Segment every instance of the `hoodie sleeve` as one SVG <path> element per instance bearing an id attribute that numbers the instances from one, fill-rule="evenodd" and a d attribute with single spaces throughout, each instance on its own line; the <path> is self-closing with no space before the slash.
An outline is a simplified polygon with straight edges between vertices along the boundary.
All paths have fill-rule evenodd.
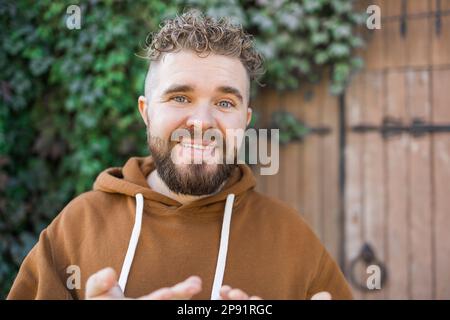
<path id="1" fill-rule="evenodd" d="M 333 300 L 349 300 L 353 299 L 351 290 L 344 276 L 339 267 L 326 250 L 324 249 L 319 265 L 318 270 L 308 290 L 307 299 L 311 299 L 314 294 L 324 291 L 326 291 L 330 293 Z"/>
<path id="2" fill-rule="evenodd" d="M 18 299 L 22 300 L 41 299 L 71 299 L 71 295 L 65 286 L 65 284 L 61 277 L 57 272 L 48 229 L 46 229 L 41 232 L 38 242 L 29 253 L 24 260 L 21 266 L 17 276 L 9 293 L 6 299 Z"/>

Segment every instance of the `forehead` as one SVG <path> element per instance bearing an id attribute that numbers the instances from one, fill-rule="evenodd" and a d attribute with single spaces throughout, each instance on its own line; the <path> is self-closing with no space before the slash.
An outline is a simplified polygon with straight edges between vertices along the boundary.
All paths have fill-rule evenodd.
<path id="1" fill-rule="evenodd" d="M 241 61 L 237 58 L 230 57 L 211 53 L 207 56 L 199 57 L 195 52 L 183 50 L 181 51 L 168 53 L 163 55 L 162 59 L 158 62 L 154 71 L 155 81 L 158 87 L 158 91 L 171 86 L 173 84 L 183 84 L 190 85 L 199 90 L 213 90 L 218 87 L 225 86 L 231 86 L 236 87 L 246 95 L 248 91 L 249 81 L 248 74 Z"/>

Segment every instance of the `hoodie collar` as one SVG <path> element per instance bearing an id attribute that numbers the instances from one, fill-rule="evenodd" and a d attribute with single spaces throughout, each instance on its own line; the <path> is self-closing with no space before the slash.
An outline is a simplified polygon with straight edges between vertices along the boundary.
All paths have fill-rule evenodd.
<path id="1" fill-rule="evenodd" d="M 238 205 L 243 195 L 249 190 L 254 188 L 256 181 L 250 168 L 246 165 L 239 165 L 230 177 L 220 192 L 213 195 L 199 199 L 184 205 L 175 200 L 165 196 L 157 192 L 150 188 L 147 182 L 147 176 L 155 167 L 152 157 L 133 157 L 128 160 L 123 168 L 117 167 L 107 169 L 100 174 L 95 181 L 93 189 L 105 192 L 122 194 L 133 197 L 140 192 L 148 203 L 160 206 L 183 208 L 194 208 L 210 206 L 216 203 L 221 203 L 225 201 L 228 194 L 233 193 L 236 197 L 235 203 Z"/>

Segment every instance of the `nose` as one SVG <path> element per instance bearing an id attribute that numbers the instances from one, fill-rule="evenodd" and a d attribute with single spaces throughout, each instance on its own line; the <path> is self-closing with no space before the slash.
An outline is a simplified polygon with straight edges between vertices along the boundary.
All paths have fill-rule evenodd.
<path id="1" fill-rule="evenodd" d="M 198 105 L 193 109 L 186 122 L 187 127 L 193 127 L 197 131 L 204 132 L 208 129 L 215 127 L 215 120 L 212 113 L 213 111 L 211 107 L 207 103 L 203 103 Z"/>

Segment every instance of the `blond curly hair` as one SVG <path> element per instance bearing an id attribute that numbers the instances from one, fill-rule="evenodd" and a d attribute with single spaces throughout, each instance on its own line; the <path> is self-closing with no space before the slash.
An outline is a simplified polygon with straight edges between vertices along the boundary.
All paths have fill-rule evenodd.
<path id="1" fill-rule="evenodd" d="M 183 49 L 193 50 L 200 56 L 212 53 L 238 58 L 242 63 L 247 71 L 251 80 L 257 80 L 264 72 L 264 61 L 263 57 L 255 48 L 252 36 L 244 31 L 242 25 L 238 24 L 234 24 L 227 18 L 216 19 L 204 15 L 198 10 L 192 9 L 171 19 L 165 21 L 158 32 L 152 35 L 151 42 L 146 48 L 146 56 L 152 61 L 159 61 L 164 53 L 173 52 Z"/>

